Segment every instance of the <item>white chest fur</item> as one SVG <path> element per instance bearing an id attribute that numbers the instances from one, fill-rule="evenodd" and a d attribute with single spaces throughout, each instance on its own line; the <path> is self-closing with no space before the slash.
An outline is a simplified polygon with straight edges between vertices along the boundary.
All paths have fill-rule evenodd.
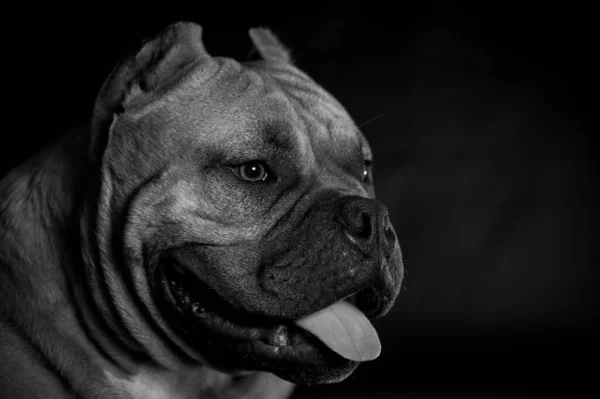
<path id="1" fill-rule="evenodd" d="M 105 373 L 109 382 L 117 392 L 125 397 L 132 399 L 195 399 L 201 397 L 202 393 L 208 390 L 213 391 L 226 384 L 229 377 L 221 373 L 209 373 L 208 375 L 200 370 L 192 370 L 184 372 L 174 372 L 149 368 L 142 368 L 134 375 L 127 377 L 118 377 L 107 371 Z"/>
<path id="2" fill-rule="evenodd" d="M 227 374 L 208 368 L 198 368 L 175 372 L 146 367 L 142 367 L 136 374 L 126 377 L 119 377 L 108 371 L 104 371 L 112 391 L 122 397 L 130 399 L 171 399 L 226 398 L 247 399 L 284 399 L 290 396 L 294 388 L 293 384 L 269 373 L 252 373 L 243 378 L 234 380 Z"/>

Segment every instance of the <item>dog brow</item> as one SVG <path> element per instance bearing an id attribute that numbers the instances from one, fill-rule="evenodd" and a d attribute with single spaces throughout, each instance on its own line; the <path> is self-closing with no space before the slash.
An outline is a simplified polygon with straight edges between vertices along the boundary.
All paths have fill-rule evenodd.
<path id="1" fill-rule="evenodd" d="M 292 133 L 292 128 L 288 122 L 279 120 L 280 121 L 270 121 L 261 123 L 260 129 L 265 141 L 265 144 L 278 150 L 289 151 L 293 150 L 297 144 Z"/>

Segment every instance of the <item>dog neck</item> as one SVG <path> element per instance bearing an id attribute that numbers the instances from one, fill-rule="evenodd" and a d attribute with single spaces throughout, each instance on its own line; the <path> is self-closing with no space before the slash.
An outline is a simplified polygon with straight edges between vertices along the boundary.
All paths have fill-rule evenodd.
<path id="1" fill-rule="evenodd" d="M 7 174 L 0 182 L 0 207 L 2 226 L 0 233 L 0 240 L 3 250 L 2 263 L 12 264 L 11 270 L 14 274 L 7 282 L 15 280 L 12 285 L 29 288 L 24 300 L 35 301 L 34 309 L 48 309 L 63 301 L 68 291 L 66 277 L 62 271 L 63 267 L 64 254 L 72 252 L 73 248 L 65 248 L 66 237 L 70 237 L 76 232 L 74 224 L 78 190 L 79 184 L 86 172 L 85 163 L 82 156 L 76 150 L 84 138 L 83 132 L 86 127 L 80 127 L 54 144 L 45 148 Z M 19 274 L 25 267 L 26 273 Z"/>
<path id="2" fill-rule="evenodd" d="M 3 226 L 0 230 L 0 286 L 1 320 L 8 324 L 44 358 L 49 369 L 59 372 L 73 389 L 86 385 L 84 379 L 98 380 L 94 376 L 96 368 L 88 355 L 92 348 L 82 331 L 79 315 L 74 305 L 72 273 L 76 266 L 78 226 L 76 215 L 82 184 L 89 169 L 81 150 L 85 145 L 87 127 L 81 126 L 36 154 L 9 172 L 0 182 L 0 222 Z"/>

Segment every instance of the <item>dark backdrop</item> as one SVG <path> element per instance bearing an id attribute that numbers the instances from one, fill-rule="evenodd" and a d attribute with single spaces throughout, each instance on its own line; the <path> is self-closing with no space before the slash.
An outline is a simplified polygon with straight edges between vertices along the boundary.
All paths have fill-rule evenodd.
<path id="1" fill-rule="evenodd" d="M 597 376 L 594 321 L 598 307 L 592 293 L 597 279 L 595 168 L 596 149 L 592 145 L 592 108 L 597 67 L 592 64 L 597 48 L 591 10 L 569 5 L 524 9 L 522 4 L 468 8 L 399 5 L 395 8 L 371 2 L 361 5 L 280 3 L 278 7 L 238 6 L 233 3 L 208 6 L 200 4 L 172 12 L 146 7 L 132 10 L 109 6 L 30 9 L 25 4 L 2 14 L 4 129 L 1 151 L 3 172 L 33 151 L 89 117 L 96 92 L 109 71 L 125 52 L 134 49 L 141 39 L 182 18 L 203 24 L 206 48 L 213 54 L 243 59 L 251 49 L 247 31 L 251 26 L 269 25 L 292 50 L 296 63 L 345 104 L 372 144 L 375 155 L 375 179 L 378 198 L 387 204 L 402 246 L 407 273 L 401 296 L 389 316 L 376 322 L 384 346 L 380 359 L 363 365 L 343 384 L 297 390 L 297 397 L 361 397 L 455 393 L 554 394 L 584 392 Z"/>

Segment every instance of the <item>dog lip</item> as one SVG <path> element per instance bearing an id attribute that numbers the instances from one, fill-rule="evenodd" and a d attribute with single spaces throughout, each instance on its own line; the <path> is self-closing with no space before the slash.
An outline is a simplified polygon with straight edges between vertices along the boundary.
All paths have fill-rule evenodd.
<path id="1" fill-rule="evenodd" d="M 224 349 L 238 347 L 233 352 L 246 353 L 247 358 L 256 358 L 256 365 L 262 365 L 262 369 L 268 370 L 273 364 L 290 371 L 305 367 L 329 367 L 335 364 L 350 367 L 354 362 L 343 358 L 331 350 L 311 333 L 293 324 L 293 320 L 281 320 L 257 318 L 258 322 L 248 324 L 244 322 L 245 318 L 238 319 L 236 312 L 230 314 L 219 306 L 213 307 L 214 301 L 203 302 L 183 284 L 190 283 L 189 277 L 180 269 L 162 274 L 162 285 L 166 301 L 171 303 L 166 313 L 176 325 L 176 330 L 188 337 L 188 341 L 202 353 L 204 351 L 194 343 L 196 336 L 207 334 L 215 345 L 222 345 Z M 269 370 L 277 373 L 277 369 Z"/>
<path id="2" fill-rule="evenodd" d="M 290 345 L 290 341 L 288 337 L 288 328 L 284 325 L 279 325 L 275 327 L 264 331 L 260 339 L 273 346 L 280 347 Z"/>
<path id="3" fill-rule="evenodd" d="M 193 324 L 203 325 L 214 330 L 220 331 L 223 335 L 233 339 L 252 340 L 260 339 L 261 335 L 261 329 L 257 326 L 245 325 L 237 323 L 223 317 L 219 314 L 218 310 L 205 304 L 212 302 L 198 297 L 179 280 L 174 276 L 165 276 L 170 294 L 172 304 L 180 315 L 187 320 L 188 324 L 195 325 Z"/>
<path id="4" fill-rule="evenodd" d="M 307 346 L 311 345 L 311 340 L 318 340 L 311 333 L 290 323 L 281 324 L 277 323 L 267 323 L 263 326 L 244 326 L 240 323 L 226 319 L 208 306 L 201 305 L 200 300 L 193 297 L 192 293 L 186 290 L 184 286 L 173 279 L 167 279 L 167 283 L 171 294 L 173 304 L 177 307 L 181 314 L 185 316 L 191 316 L 194 320 L 206 323 L 211 324 L 216 328 L 222 329 L 230 338 L 240 339 L 248 341 L 260 340 L 265 344 L 275 347 L 296 346 Z"/>

